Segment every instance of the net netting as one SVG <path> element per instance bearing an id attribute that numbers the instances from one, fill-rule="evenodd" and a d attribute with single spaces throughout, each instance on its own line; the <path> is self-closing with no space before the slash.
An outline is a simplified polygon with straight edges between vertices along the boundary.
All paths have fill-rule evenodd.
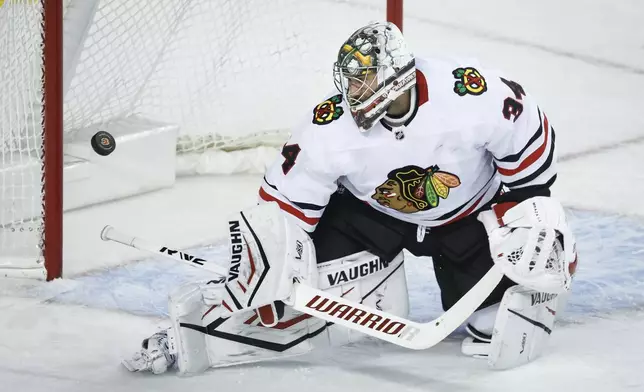
<path id="1" fill-rule="evenodd" d="M 286 140 L 290 128 L 332 89 L 332 64 L 338 46 L 358 25 L 385 16 L 385 1 L 367 7 L 359 1 L 308 0 L 64 0 L 63 84 L 64 94 L 64 137 L 66 143 L 73 143 L 83 129 L 104 127 L 130 117 L 145 118 L 180 126 L 177 144 L 177 169 L 179 174 L 192 174 L 220 169 L 224 172 L 243 170 L 261 171 L 266 162 Z M 39 235 L 42 225 L 42 152 L 42 4 L 36 0 L 0 0 L 0 121 L 1 143 L 0 254 L 25 257 L 31 259 L 40 257 Z M 213 164 L 212 153 L 226 157 L 227 165 Z M 23 236 L 15 233 L 37 233 Z"/>
<path id="2" fill-rule="evenodd" d="M 43 131 L 41 117 L 42 90 L 40 81 L 42 76 L 42 5 L 38 2 L 29 1 L 24 3 L 13 0 L 0 1 L 0 183 L 0 267 L 22 265 L 39 267 L 42 232 L 42 149 L 41 144 Z"/>

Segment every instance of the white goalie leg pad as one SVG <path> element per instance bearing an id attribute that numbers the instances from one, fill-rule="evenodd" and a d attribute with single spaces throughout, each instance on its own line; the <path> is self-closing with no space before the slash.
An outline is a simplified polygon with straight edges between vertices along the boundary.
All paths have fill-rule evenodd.
<path id="1" fill-rule="evenodd" d="M 366 251 L 358 253 L 323 263 L 318 265 L 320 289 L 376 309 L 382 310 L 397 316 L 406 317 L 409 310 L 409 303 L 406 279 L 404 268 L 404 256 L 402 251 L 394 259 L 388 262 Z M 332 346 L 339 346 L 362 339 L 364 335 L 358 332 L 336 325 L 328 327 L 326 332 L 315 338 L 316 347 L 325 345 Z"/>
<path id="2" fill-rule="evenodd" d="M 203 285 L 192 283 L 180 287 L 171 294 L 169 305 L 172 327 L 169 332 L 174 334 L 174 345 L 177 357 L 177 367 L 180 374 L 193 374 L 200 373 L 211 367 L 220 367 L 267 360 L 302 354 L 311 350 L 313 346 L 309 338 L 325 332 L 326 325 L 324 321 L 300 314 L 289 308 L 285 309 L 284 315 L 280 321 L 271 327 L 263 325 L 255 311 L 238 312 L 232 315 L 221 305 L 206 305 L 202 299 Z M 222 297 L 225 291 L 223 284 L 219 284 Z M 210 294 L 213 294 L 214 287 L 209 287 Z"/>
<path id="3" fill-rule="evenodd" d="M 476 311 L 467 320 L 465 329 L 469 336 L 464 339 L 461 345 L 461 350 L 463 354 L 479 358 L 487 358 L 489 354 L 490 344 L 494 328 L 494 325 L 499 307 L 498 303 Z"/>
<path id="4" fill-rule="evenodd" d="M 467 328 L 469 333 L 480 340 L 490 342 L 493 331 L 495 320 L 499 307 L 499 303 L 475 311 L 467 320 Z"/>
<path id="5" fill-rule="evenodd" d="M 491 343 L 489 349 L 488 361 L 490 366 L 495 369 L 509 369 L 529 362 L 540 356 L 546 347 L 553 329 L 559 297 L 557 294 L 536 291 L 520 286 L 513 286 L 506 291 L 497 312 Z"/>
<path id="6" fill-rule="evenodd" d="M 194 283 L 182 286 L 171 294 L 169 306 L 175 337 L 178 370 L 181 374 L 198 373 L 210 367 L 219 367 L 281 358 L 306 353 L 313 349 L 341 345 L 361 339 L 364 335 L 296 311 L 287 306 L 281 319 L 268 327 L 254 311 L 230 313 L 216 297 L 227 298 L 228 293 L 223 282 L 209 282 L 206 290 L 204 284 Z M 392 262 L 385 262 L 367 252 L 360 253 L 321 264 L 319 268 L 323 289 L 332 291 L 336 294 L 400 316 L 406 316 L 408 312 L 408 298 L 402 252 Z M 207 305 L 202 298 L 204 292 L 210 296 Z"/>
<path id="7" fill-rule="evenodd" d="M 560 203 L 550 197 L 533 197 L 506 210 L 498 207 L 502 205 L 495 205 L 492 210 L 481 212 L 477 217 L 484 225 L 488 234 L 491 253 L 494 262 L 501 265 L 505 275 L 520 285 L 539 291 L 554 293 L 562 293 L 569 290 L 577 259 L 574 238 L 566 222 L 565 213 Z"/>
<path id="8" fill-rule="evenodd" d="M 563 313 L 571 291 L 560 294 L 554 294 L 542 292 L 537 292 L 517 286 L 506 292 L 505 302 L 495 304 L 474 312 L 467 322 L 466 331 L 470 335 L 463 340 L 461 347 L 462 353 L 469 356 L 486 359 L 491 357 L 492 341 L 494 333 L 496 354 L 497 358 L 489 361 L 494 362 L 491 367 L 500 368 L 504 363 L 506 367 L 514 367 L 526 362 L 508 358 L 508 352 L 503 352 L 501 348 L 511 345 L 502 342 L 523 340 L 523 335 L 517 336 L 517 328 L 508 328 L 508 319 L 514 313 L 508 312 L 508 305 L 517 302 L 525 302 L 529 294 L 530 305 L 533 313 L 537 313 L 534 319 L 546 326 L 551 323 L 551 315 L 555 315 L 555 320 Z M 523 359 L 531 360 L 538 356 L 537 352 L 545 346 L 547 338 L 534 347 L 532 357 Z M 545 314 L 545 320 L 539 313 Z M 548 312 L 543 313 L 544 309 Z M 519 349 L 518 353 L 522 354 Z"/>
<path id="9" fill-rule="evenodd" d="M 210 367 L 210 363 L 206 349 L 206 336 L 202 333 L 193 329 L 183 329 L 181 323 L 187 323 L 191 324 L 199 322 L 199 316 L 205 312 L 208 308 L 203 301 L 200 285 L 195 283 L 191 283 L 180 286 L 170 294 L 168 304 L 169 315 L 172 325 L 169 331 L 174 337 L 174 348 L 177 358 L 176 365 L 180 373 L 199 373 Z"/>
<path id="10" fill-rule="evenodd" d="M 287 218 L 276 203 L 264 203 L 245 210 L 232 217 L 228 223 L 229 229 L 230 262 L 223 298 L 216 281 L 212 296 L 208 292 L 208 287 L 204 291 L 205 302 L 210 305 L 221 305 L 232 313 L 244 312 L 250 309 L 263 308 L 260 312 L 264 325 L 275 325 L 279 319 L 274 305 L 274 301 L 286 301 L 292 292 L 295 281 L 317 288 L 317 273 L 315 251 L 312 241 L 306 232 Z"/>

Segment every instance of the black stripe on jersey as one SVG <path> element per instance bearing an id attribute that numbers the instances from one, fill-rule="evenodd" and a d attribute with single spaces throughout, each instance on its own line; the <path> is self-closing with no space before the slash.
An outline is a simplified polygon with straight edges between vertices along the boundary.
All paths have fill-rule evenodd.
<path id="1" fill-rule="evenodd" d="M 508 163 L 517 162 L 529 147 L 542 136 L 543 132 L 543 121 L 541 116 L 541 112 L 539 108 L 537 108 L 540 120 L 541 118 L 539 127 L 535 133 L 526 144 L 519 153 L 509 155 L 502 158 L 496 160 L 502 162 Z"/>
<path id="2" fill-rule="evenodd" d="M 481 195 L 478 191 L 473 197 L 463 204 L 455 209 L 433 220 L 438 221 L 446 220 L 454 216 L 459 213 L 463 210 L 473 201 L 478 198 L 483 197 L 486 192 L 489 190 L 485 188 L 495 177 L 497 172 L 495 172 L 486 183 L 484 187 L 485 191 Z"/>
<path id="3" fill-rule="evenodd" d="M 327 206 L 323 206 L 310 203 L 296 202 L 291 200 L 287 198 L 282 194 L 277 187 L 271 184 L 267 181 L 266 177 L 262 178 L 266 184 L 273 189 L 278 192 L 287 200 L 292 204 L 296 206 L 301 209 L 304 209 L 314 211 L 319 211 L 325 208 Z"/>
<path id="4" fill-rule="evenodd" d="M 276 186 L 275 186 L 271 184 L 267 181 L 266 176 L 264 176 L 263 179 L 264 182 L 270 187 L 279 192 L 279 191 Z"/>
<path id="5" fill-rule="evenodd" d="M 296 202 L 292 202 L 293 204 L 301 209 L 311 210 L 314 211 L 318 211 L 323 209 L 327 206 L 314 205 L 316 204 L 308 203 Z"/>
<path id="6" fill-rule="evenodd" d="M 554 157 L 555 145 L 555 133 L 553 128 L 551 126 L 550 130 L 552 136 L 550 146 L 550 152 L 548 157 L 542 166 L 530 175 L 516 181 L 508 183 L 503 183 L 509 188 L 514 187 L 528 183 L 536 178 L 548 169 L 551 165 Z"/>
<path id="7" fill-rule="evenodd" d="M 520 201 L 526 200 L 528 198 L 536 196 L 545 196 L 549 197 L 550 195 L 549 188 L 553 185 L 557 178 L 557 174 L 554 174 L 546 183 L 522 188 L 511 189 L 507 194 L 511 194 L 514 192 L 527 190 L 527 194 L 525 195 L 530 195 L 530 192 L 534 194 Z M 547 189 L 548 193 L 547 195 L 543 194 L 543 189 Z"/>
<path id="8" fill-rule="evenodd" d="M 513 202 L 520 203 L 528 199 L 539 196 L 544 197 L 550 197 L 551 195 L 550 186 L 555 182 L 556 176 L 555 174 L 546 184 L 534 185 L 518 188 L 513 189 L 498 196 L 495 201 L 496 203 Z"/>

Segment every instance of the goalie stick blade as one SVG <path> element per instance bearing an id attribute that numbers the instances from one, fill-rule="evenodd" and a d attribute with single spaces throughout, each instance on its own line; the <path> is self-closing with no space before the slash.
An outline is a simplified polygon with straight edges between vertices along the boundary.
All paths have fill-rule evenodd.
<path id="1" fill-rule="evenodd" d="M 439 317 L 429 323 L 418 323 L 374 309 L 316 289 L 297 283 L 294 296 L 289 303 L 297 310 L 325 320 L 410 349 L 420 350 L 429 348 L 439 343 L 463 323 L 483 302 L 500 281 L 503 276 L 501 269 L 495 264 L 483 278 L 450 309 Z"/>

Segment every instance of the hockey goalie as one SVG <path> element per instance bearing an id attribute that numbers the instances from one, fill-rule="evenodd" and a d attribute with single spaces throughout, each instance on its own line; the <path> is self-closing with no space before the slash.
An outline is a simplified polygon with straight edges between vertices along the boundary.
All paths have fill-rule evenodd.
<path id="1" fill-rule="evenodd" d="M 211 368 L 302 354 L 318 347 L 341 345 L 364 337 L 360 332 L 294 310 L 289 301 L 295 285 L 305 285 L 392 315 L 406 317 L 408 305 L 403 248 L 417 256 L 431 256 L 444 310 L 448 312 L 496 265 L 506 275 L 484 295 L 465 323 L 469 336 L 462 344 L 462 353 L 487 359 L 494 368 L 512 368 L 540 356 L 552 332 L 557 308 L 569 293 L 577 259 L 574 240 L 562 207 L 549 193 L 556 176 L 555 132 L 547 116 L 520 84 L 470 61 L 415 58 L 396 25 L 376 21 L 357 30 L 341 45 L 333 68 L 337 92 L 313 107 L 285 145 L 281 155 L 267 171 L 259 192 L 260 204 L 236 214 L 228 221 L 230 258 L 226 277 L 205 282 L 197 282 L 177 288 L 168 299 L 172 327 L 152 335 L 125 365 L 131 371 L 196 373 Z M 344 318 L 362 316 L 355 309 Z M 384 322 L 373 328 L 388 329 Z M 318 303 L 318 309 L 333 304 Z"/>

